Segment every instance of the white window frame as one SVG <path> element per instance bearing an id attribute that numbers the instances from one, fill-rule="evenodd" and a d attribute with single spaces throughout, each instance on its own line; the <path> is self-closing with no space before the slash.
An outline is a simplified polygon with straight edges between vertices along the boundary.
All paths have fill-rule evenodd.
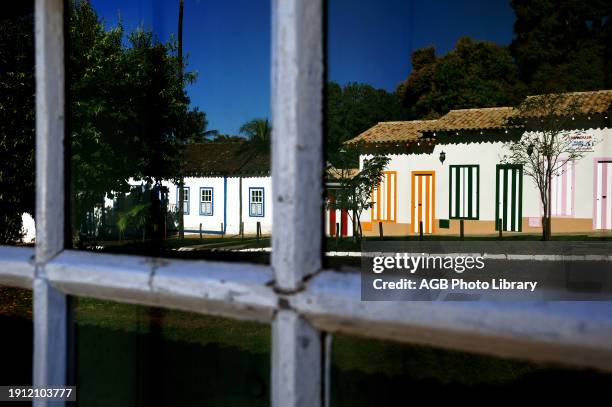
<path id="1" fill-rule="evenodd" d="M 189 215 L 190 213 L 190 187 L 184 186 L 183 189 L 183 211 L 184 215 Z M 177 208 L 179 207 L 180 203 L 180 198 L 181 189 L 177 187 L 176 191 L 177 197 Z"/>
<path id="2" fill-rule="evenodd" d="M 199 216 L 213 216 L 214 212 L 214 189 L 211 187 L 200 187 L 200 193 Z M 203 192 L 208 192 L 210 196 L 210 200 L 204 200 Z M 210 210 L 208 211 L 203 210 L 204 204 L 210 204 Z"/>
<path id="3" fill-rule="evenodd" d="M 249 187 L 249 217 L 265 217 L 265 189 L 262 187 Z M 254 205 L 256 209 L 253 211 Z"/>
<path id="4" fill-rule="evenodd" d="M 323 164 L 322 143 L 324 0 L 272 0 L 272 163 L 272 187 L 274 203 L 271 266 L 207 261 L 161 260 L 64 250 L 64 166 L 63 150 L 64 128 L 64 75 L 63 0 L 36 0 L 36 249 L 0 247 L 0 284 L 32 288 L 34 301 L 34 350 L 33 383 L 38 386 L 65 385 L 67 349 L 67 295 L 85 296 L 185 310 L 200 313 L 272 323 L 272 406 L 307 406 L 328 405 L 330 390 L 329 376 L 331 333 L 343 333 L 504 356 L 612 370 L 612 325 L 609 302 L 542 303 L 380 302 L 361 302 L 359 273 L 321 271 Z M 47 400 L 34 402 L 38 406 L 60 406 L 64 404 Z M 533 256 L 522 256 L 526 260 L 539 260 Z"/>

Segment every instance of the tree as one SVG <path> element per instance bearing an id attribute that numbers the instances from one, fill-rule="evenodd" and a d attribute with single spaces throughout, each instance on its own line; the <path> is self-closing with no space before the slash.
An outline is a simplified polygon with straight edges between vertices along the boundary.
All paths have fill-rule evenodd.
<path id="1" fill-rule="evenodd" d="M 361 169 L 357 174 L 353 174 L 351 170 L 346 166 L 342 166 L 336 169 L 337 174 L 340 184 L 335 196 L 335 201 L 327 201 L 327 208 L 334 210 L 338 209 L 346 210 L 353 224 L 353 235 L 356 240 L 362 240 L 363 234 L 360 219 L 362 212 L 371 208 L 376 204 L 372 200 L 372 193 L 379 185 L 382 180 L 383 172 L 389 161 L 389 157 L 382 155 L 376 155 L 364 159 Z M 359 149 L 354 147 L 344 152 L 343 158 L 350 162 L 355 161 L 355 156 L 359 157 Z"/>
<path id="2" fill-rule="evenodd" d="M 326 96 L 327 113 L 326 120 L 326 160 L 334 166 L 347 165 L 352 168 L 357 165 L 358 161 L 346 162 L 342 156 L 341 150 L 345 141 L 351 139 L 379 122 L 395 120 L 404 120 L 408 117 L 397 96 L 382 89 L 377 89 L 369 85 L 360 83 L 350 83 L 343 86 L 331 81 L 327 85 Z"/>
<path id="3" fill-rule="evenodd" d="M 452 109 L 458 109 L 478 107 L 489 107 L 515 105 L 524 95 L 524 87 L 519 79 L 518 70 L 508 50 L 504 47 L 490 42 L 473 40 L 467 36 L 458 40 L 454 50 L 440 57 L 436 56 L 434 47 L 428 47 L 416 50 L 412 56 L 412 71 L 406 80 L 398 86 L 396 92 L 402 103 L 408 109 L 410 118 L 415 119 L 440 117 Z"/>
<path id="4" fill-rule="evenodd" d="M 271 143 L 271 138 L 272 128 L 268 119 L 259 118 L 249 121 L 241 126 L 239 132 L 247 138 L 247 144 L 260 151 L 269 151 Z"/>
<path id="5" fill-rule="evenodd" d="M 0 244 L 15 242 L 22 237 L 22 213 L 26 212 L 34 215 L 34 133 L 35 123 L 34 108 L 35 102 L 33 16 L 32 4 L 28 2 L 19 2 L 21 9 L 13 16 L 0 20 L 0 227 Z"/>
<path id="6" fill-rule="evenodd" d="M 215 137 L 208 141 L 215 142 L 243 142 L 245 141 L 244 137 L 238 136 L 239 135 L 222 134 L 218 133 L 213 136 Z"/>
<path id="7" fill-rule="evenodd" d="M 178 27 L 178 56 L 180 77 L 182 78 L 183 68 L 183 28 L 184 6 L 184 0 L 179 0 Z M 184 198 L 185 194 L 184 185 L 184 178 L 180 177 L 178 180 L 178 199 L 179 225 L 179 236 L 182 240 L 184 237 Z"/>
<path id="8" fill-rule="evenodd" d="M 502 162 L 512 164 L 522 165 L 524 174 L 530 177 L 538 190 L 543 211 L 542 222 L 542 240 L 549 240 L 552 232 L 551 223 L 551 189 L 553 176 L 558 176 L 567 170 L 566 161 L 576 161 L 583 157 L 584 153 L 580 149 L 576 148 L 574 140 L 584 132 L 573 123 L 580 112 L 580 106 L 576 103 L 566 94 L 547 94 L 529 97 L 518 107 L 516 116 L 509 121 L 511 125 L 521 124 L 526 129 L 520 140 L 507 143 L 506 148 L 510 152 L 503 157 Z"/>
<path id="9" fill-rule="evenodd" d="M 557 92 L 608 89 L 612 86 L 612 74 L 609 63 L 612 59 L 612 2 L 605 0 L 584 1 L 580 0 L 512 0 L 511 5 L 517 15 L 514 27 L 515 38 L 509 47 L 520 71 L 521 78 L 528 86 L 531 94 Z"/>
<path id="10" fill-rule="evenodd" d="M 184 162 L 181 158 L 186 144 L 204 139 L 206 124 L 204 113 L 192 108 L 184 87 L 197 79 L 194 74 L 185 71 L 175 42 L 162 43 L 150 32 L 140 28 L 125 35 L 122 25 L 106 30 L 88 1 L 71 2 L 70 17 L 70 47 L 68 72 L 72 166 L 72 188 L 73 226 L 78 229 L 86 215 L 103 202 L 104 197 L 129 192 L 128 178 L 142 179 L 159 185 L 162 179 L 178 180 L 182 176 Z"/>

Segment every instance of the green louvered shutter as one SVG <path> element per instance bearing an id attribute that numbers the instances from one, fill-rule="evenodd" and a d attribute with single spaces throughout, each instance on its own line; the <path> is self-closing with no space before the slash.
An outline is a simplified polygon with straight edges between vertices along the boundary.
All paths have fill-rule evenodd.
<path id="1" fill-rule="evenodd" d="M 496 230 L 498 230 L 498 223 L 501 218 L 503 231 L 511 231 L 518 232 L 522 231 L 522 195 L 523 173 L 521 165 L 501 165 L 497 165 L 496 174 Z"/>
<path id="2" fill-rule="evenodd" d="M 450 172 L 449 181 L 449 219 L 479 219 L 479 165 L 452 165 L 448 167 Z"/>

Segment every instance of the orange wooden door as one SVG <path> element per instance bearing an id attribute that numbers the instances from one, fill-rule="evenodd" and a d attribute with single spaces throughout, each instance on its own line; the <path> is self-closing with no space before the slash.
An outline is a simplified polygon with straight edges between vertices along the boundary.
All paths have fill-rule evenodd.
<path id="1" fill-rule="evenodd" d="M 371 218 L 373 221 L 384 222 L 396 222 L 397 204 L 397 171 L 384 171 L 380 184 L 373 190 L 372 199 L 374 204 L 371 210 Z"/>
<path id="2" fill-rule="evenodd" d="M 424 233 L 430 234 L 434 232 L 435 200 L 435 171 L 413 171 L 411 179 L 411 224 L 412 233 L 418 234 L 421 226 Z"/>

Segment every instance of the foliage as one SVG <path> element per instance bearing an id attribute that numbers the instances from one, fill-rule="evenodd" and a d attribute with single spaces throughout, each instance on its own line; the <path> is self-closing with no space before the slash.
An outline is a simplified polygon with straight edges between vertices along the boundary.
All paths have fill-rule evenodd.
<path id="1" fill-rule="evenodd" d="M 516 104 L 524 94 L 524 89 L 519 79 L 519 72 L 508 50 L 502 46 L 489 42 L 473 40 L 467 36 L 458 40 L 454 50 L 442 56 L 436 56 L 434 46 L 416 50 L 412 56 L 412 71 L 406 80 L 399 85 L 396 91 L 402 103 L 409 111 L 410 118 L 415 119 L 440 117 L 452 109 L 504 106 Z"/>
<path id="2" fill-rule="evenodd" d="M 363 235 L 360 219 L 362 211 L 370 209 L 376 204 L 372 199 L 372 193 L 379 185 L 382 180 L 383 172 L 389 161 L 389 157 L 382 155 L 375 155 L 369 158 L 364 158 L 361 169 L 358 173 L 353 175 L 351 171 L 344 166 L 337 169 L 340 186 L 335 195 L 335 202 L 328 201 L 327 205 L 329 209 L 342 209 L 346 210 L 353 223 L 353 235 L 360 241 Z M 352 149 L 344 153 L 343 158 L 349 161 L 355 160 L 352 156 L 359 155 L 358 149 Z"/>
<path id="3" fill-rule="evenodd" d="M 34 103 L 34 91 L 35 85 L 33 68 L 34 62 L 33 16 L 30 10 L 25 10 L 25 14 L 11 18 L 0 20 L 0 220 L 0 244 L 14 242 L 22 238 L 22 223 L 21 214 L 26 211 L 34 216 Z"/>
<path id="4" fill-rule="evenodd" d="M 262 151 L 269 151 L 271 144 L 271 138 L 272 128 L 270 123 L 267 118 L 259 118 L 250 121 L 242 125 L 239 130 L 241 134 L 247 138 L 247 143 L 256 149 Z"/>
<path id="5" fill-rule="evenodd" d="M 243 142 L 245 141 L 244 137 L 243 137 L 236 135 L 224 134 L 216 133 L 212 139 L 209 139 L 209 141 L 214 142 Z"/>
<path id="6" fill-rule="evenodd" d="M 379 122 L 406 119 L 406 112 L 396 95 L 381 89 L 377 89 L 369 85 L 360 83 L 350 83 L 342 87 L 333 81 L 327 84 L 326 97 L 326 161 L 337 167 L 346 162 L 342 157 L 342 147 L 344 142 L 356 136 Z M 356 166 L 357 161 L 345 163 L 350 166 Z"/>
<path id="7" fill-rule="evenodd" d="M 70 130 L 72 142 L 72 189 L 73 225 L 81 224 L 80 220 L 107 196 L 112 197 L 112 193 L 123 193 L 129 190 L 128 180 L 132 177 L 158 183 L 163 179 L 179 180 L 182 175 L 182 154 L 185 144 L 204 140 L 206 124 L 205 114 L 188 106 L 190 102 L 184 87 L 195 80 L 195 74 L 182 72 L 174 41 L 160 43 L 152 33 L 141 28 L 126 34 L 122 25 L 106 30 L 88 1 L 71 2 L 69 31 L 70 43 L 68 74 L 70 109 Z"/>
<path id="8" fill-rule="evenodd" d="M 142 240 L 145 241 L 146 232 L 146 228 L 148 212 L 150 204 L 141 203 L 136 205 L 132 207 L 126 212 L 120 213 L 118 217 L 117 224 L 118 230 L 119 228 L 120 238 L 125 236 L 125 232 L 130 225 L 135 227 L 143 231 L 143 236 Z"/>
<path id="9" fill-rule="evenodd" d="M 513 119 L 510 124 L 523 124 L 526 130 L 518 141 L 509 142 L 506 146 L 509 151 L 503 158 L 502 162 L 506 163 L 522 165 L 524 174 L 530 177 L 538 189 L 543 210 L 543 240 L 549 240 L 551 233 L 551 198 L 550 193 L 553 177 L 561 175 L 568 168 L 563 164 L 567 161 L 577 161 L 585 155 L 580 149 L 576 149 L 573 142 L 574 138 L 584 133 L 581 129 L 574 126 L 572 122 L 579 111 L 579 106 L 575 103 L 568 101 L 567 96 L 562 94 L 548 94 L 527 98 L 517 109 L 517 119 Z"/>
<path id="10" fill-rule="evenodd" d="M 608 89 L 612 86 L 612 72 L 609 67 L 612 56 L 612 20 L 612 2 L 605 0 L 584 1 L 580 0 L 512 0 L 511 5 L 517 15 L 514 27 L 515 37 L 509 48 L 520 70 L 521 79 L 528 85 L 531 94 L 554 92 Z"/>

